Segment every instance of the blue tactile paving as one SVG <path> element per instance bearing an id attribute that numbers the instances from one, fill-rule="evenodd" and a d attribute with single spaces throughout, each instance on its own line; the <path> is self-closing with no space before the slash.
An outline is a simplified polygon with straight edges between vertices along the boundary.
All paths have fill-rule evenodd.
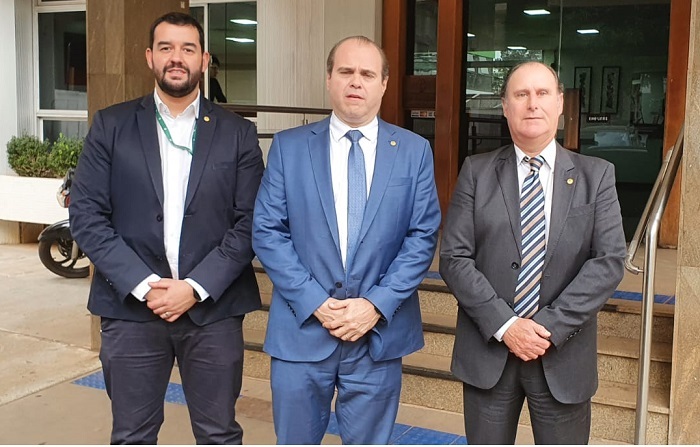
<path id="1" fill-rule="evenodd" d="M 432 271 L 428 271 L 426 275 L 426 278 L 433 279 L 441 280 L 442 279 L 440 274 L 438 273 L 440 272 Z"/>
<path id="2" fill-rule="evenodd" d="M 629 300 L 636 301 L 642 301 L 642 294 L 638 292 L 621 291 L 617 290 L 613 294 L 612 298 Z M 663 295 L 657 294 L 654 298 L 654 302 L 658 304 L 675 304 L 675 296 Z"/>
<path id="3" fill-rule="evenodd" d="M 334 412 L 330 413 L 329 422 L 326 432 L 326 433 L 334 435 L 339 436 L 339 430 L 337 420 L 337 418 Z"/>
<path id="4" fill-rule="evenodd" d="M 99 371 L 88 376 L 73 381 L 74 384 L 102 390 L 105 390 L 106 388 L 102 371 Z M 169 383 L 166 391 L 165 402 L 182 405 L 186 405 L 186 402 L 183 390 L 181 384 L 173 383 Z"/>
<path id="5" fill-rule="evenodd" d="M 418 427 L 413 427 L 407 431 L 395 441 L 392 443 L 395 445 L 449 445 L 456 441 L 461 436 L 457 435 Z"/>
<path id="6" fill-rule="evenodd" d="M 392 432 L 389 443 L 393 445 L 410 445 L 421 444 L 444 445 L 454 444 L 455 445 L 462 445 L 466 444 L 466 439 L 457 435 L 396 423 Z M 102 371 L 99 371 L 88 376 L 72 381 L 73 384 L 92 388 L 96 389 L 105 390 L 105 384 Z M 165 402 L 181 405 L 186 405 L 186 402 L 181 384 L 173 383 L 169 383 L 166 393 Z M 329 424 L 326 433 L 338 436 L 339 434 L 336 414 L 332 412 L 329 419 Z"/>

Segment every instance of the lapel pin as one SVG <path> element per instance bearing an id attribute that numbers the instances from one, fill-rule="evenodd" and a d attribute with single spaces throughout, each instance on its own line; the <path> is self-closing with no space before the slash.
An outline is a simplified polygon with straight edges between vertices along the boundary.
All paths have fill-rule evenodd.
<path id="1" fill-rule="evenodd" d="M 205 122 L 209 122 L 210 120 L 211 119 L 207 116 L 203 116 L 205 117 L 203 118 Z"/>
<path id="2" fill-rule="evenodd" d="M 572 178 L 568 178 L 567 181 L 566 181 L 568 185 L 572 185 L 574 183 L 574 179 Z"/>
<path id="3" fill-rule="evenodd" d="M 396 146 L 397 144 L 397 142 L 395 140 L 391 140 L 390 143 L 391 146 Z"/>

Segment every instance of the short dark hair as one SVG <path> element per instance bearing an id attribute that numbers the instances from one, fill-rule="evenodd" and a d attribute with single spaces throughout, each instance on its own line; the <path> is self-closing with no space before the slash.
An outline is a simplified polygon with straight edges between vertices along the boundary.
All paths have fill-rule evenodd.
<path id="1" fill-rule="evenodd" d="M 335 44 L 330 51 L 327 60 L 327 74 L 330 76 L 333 70 L 336 51 L 338 47 L 347 41 L 354 40 L 359 43 L 372 45 L 377 49 L 381 57 L 382 63 L 382 80 L 387 79 L 389 75 L 389 70 L 388 61 L 386 55 L 380 46 L 370 39 L 361 35 L 357 35 L 344 38 Z"/>
<path id="2" fill-rule="evenodd" d="M 563 93 L 564 89 L 563 85 L 560 81 L 559 77 L 556 71 L 550 66 L 544 63 L 537 61 L 525 61 L 527 62 L 522 62 L 512 67 L 507 74 L 501 87 L 500 95 L 501 99 L 506 97 L 507 87 L 511 77 L 518 69 L 524 66 L 529 64 L 533 64 L 540 65 L 548 69 L 553 76 L 557 85 L 559 93 Z"/>
<path id="3" fill-rule="evenodd" d="M 197 20 L 191 15 L 180 12 L 169 12 L 158 18 L 154 21 L 150 28 L 150 33 L 149 48 L 153 50 L 155 28 L 163 22 L 179 26 L 191 26 L 198 30 L 199 36 L 199 41 L 202 52 L 204 52 L 204 30 Z"/>

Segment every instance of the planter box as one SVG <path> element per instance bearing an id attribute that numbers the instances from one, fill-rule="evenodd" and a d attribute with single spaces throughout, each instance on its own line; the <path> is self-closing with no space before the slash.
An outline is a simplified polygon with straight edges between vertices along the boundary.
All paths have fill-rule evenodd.
<path id="1" fill-rule="evenodd" d="M 0 193 L 3 197 L 0 201 L 0 220 L 15 222 L 22 222 L 42 224 L 50 224 L 68 218 L 68 210 L 59 206 L 56 197 L 56 193 L 62 183 L 62 179 L 55 179 L 24 177 L 9 175 L 0 175 Z"/>

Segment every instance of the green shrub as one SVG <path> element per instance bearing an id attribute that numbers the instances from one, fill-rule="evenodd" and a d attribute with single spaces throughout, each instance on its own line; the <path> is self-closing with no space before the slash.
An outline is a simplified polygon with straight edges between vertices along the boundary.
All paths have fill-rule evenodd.
<path id="1" fill-rule="evenodd" d="M 18 137 L 14 137 L 7 143 L 7 155 L 9 165 L 18 175 L 32 177 L 40 177 L 59 178 L 63 177 L 69 168 L 75 168 L 83 146 L 83 140 L 78 138 L 70 138 L 60 134 L 58 140 L 52 144 L 48 141 L 41 141 L 36 136 L 25 135 Z"/>
<path id="2" fill-rule="evenodd" d="M 24 135 L 19 137 L 12 137 L 7 146 L 7 152 L 8 162 L 10 166 L 18 175 L 32 177 L 53 177 L 53 173 L 49 166 L 49 160 L 50 144 L 47 140 L 43 142 L 36 137 L 28 135 Z"/>
<path id="3" fill-rule="evenodd" d="M 83 147 L 83 140 L 78 138 L 71 138 L 59 133 L 59 138 L 52 145 L 49 156 L 49 167 L 53 172 L 55 177 L 63 177 L 68 170 L 77 166 L 78 160 Z"/>

